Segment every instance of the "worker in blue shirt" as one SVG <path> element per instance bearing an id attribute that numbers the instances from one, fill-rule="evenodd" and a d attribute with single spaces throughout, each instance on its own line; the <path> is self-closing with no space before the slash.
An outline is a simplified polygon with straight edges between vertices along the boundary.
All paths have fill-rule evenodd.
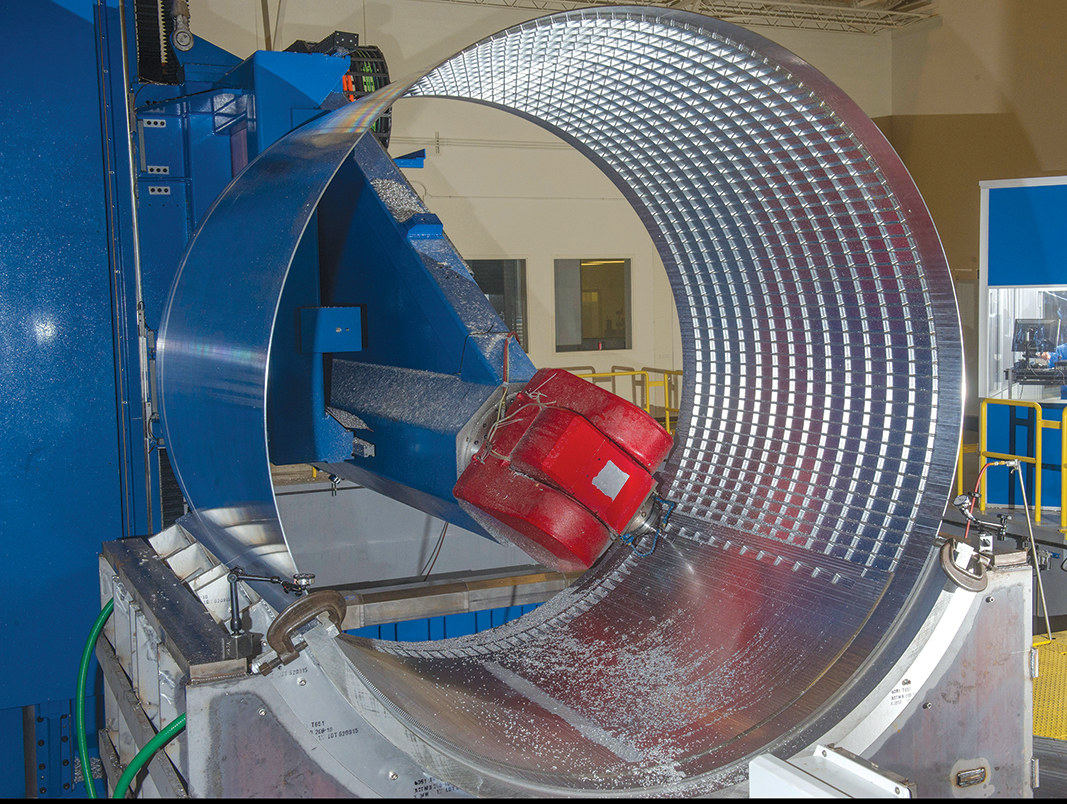
<path id="1" fill-rule="evenodd" d="M 1058 362 L 1067 361 L 1067 342 L 1056 347 L 1055 351 L 1039 353 L 1039 357 L 1047 360 L 1050 366 L 1054 366 Z"/>
<path id="2" fill-rule="evenodd" d="M 1056 347 L 1056 349 L 1050 352 L 1043 352 L 1038 355 L 1041 358 L 1045 359 L 1050 367 L 1054 367 L 1057 362 L 1067 361 L 1067 342 Z M 1061 399 L 1067 400 L 1067 385 L 1061 385 Z"/>

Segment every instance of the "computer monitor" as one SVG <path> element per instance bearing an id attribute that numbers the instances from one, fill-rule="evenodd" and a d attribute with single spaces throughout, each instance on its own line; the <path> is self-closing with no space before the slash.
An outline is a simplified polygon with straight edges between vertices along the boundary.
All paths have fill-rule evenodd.
<path id="1" fill-rule="evenodd" d="M 1034 354 L 1054 350 L 1059 344 L 1065 342 L 1061 338 L 1061 323 L 1056 319 L 1016 319 L 1014 323 L 1014 332 L 1012 342 L 1012 351 L 1021 353 Z"/>

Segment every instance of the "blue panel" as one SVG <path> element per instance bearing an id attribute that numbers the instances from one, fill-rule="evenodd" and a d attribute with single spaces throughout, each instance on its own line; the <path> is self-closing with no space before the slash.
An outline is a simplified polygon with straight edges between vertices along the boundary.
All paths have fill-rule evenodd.
<path id="1" fill-rule="evenodd" d="M 190 225 L 194 228 L 232 178 L 234 174 L 231 156 L 231 130 L 217 131 L 215 115 L 210 113 L 210 107 L 191 114 L 186 119 L 187 142 L 186 151 L 190 175 L 193 179 L 189 191 L 191 204 L 190 215 Z M 166 273 L 168 289 L 185 243 L 183 240 L 177 253 L 168 260 Z"/>
<path id="2" fill-rule="evenodd" d="M 40 704 L 33 708 L 35 793 L 39 798 L 85 798 L 84 781 L 75 783 L 76 737 L 74 729 L 74 699 Z M 97 731 L 104 723 L 97 718 L 97 713 L 102 711 L 102 696 L 91 696 L 86 700 L 87 753 L 90 758 L 98 758 L 97 741 Z M 102 780 L 96 780 L 96 789 L 99 797 L 105 794 Z"/>
<path id="3" fill-rule="evenodd" d="M 1035 457 L 1035 418 L 1031 409 L 992 404 L 987 407 L 987 449 L 992 452 L 1030 457 Z M 1058 507 L 1060 503 L 1060 485 L 1061 475 L 1059 463 L 1061 435 L 1058 430 L 1043 427 L 1042 452 L 1043 471 L 1041 501 L 1043 507 Z M 986 470 L 986 505 L 1009 506 L 1022 508 L 1022 495 L 1016 475 L 1005 467 L 991 467 Z M 1032 514 L 1036 496 L 1036 478 L 1034 465 L 1024 465 L 1023 478 L 1027 502 Z M 1060 421 L 1064 409 L 1058 405 L 1045 405 L 1042 410 L 1042 418 L 1046 421 Z"/>
<path id="4" fill-rule="evenodd" d="M 34 709 L 35 717 L 36 754 L 35 759 L 36 783 L 38 796 L 53 798 L 71 794 L 73 790 L 74 734 L 73 727 L 72 700 L 66 700 L 37 705 Z"/>
<path id="5" fill-rule="evenodd" d="M 191 233 L 187 192 L 188 183 L 180 178 L 166 180 L 142 175 L 138 182 L 139 194 L 138 210 L 141 233 L 141 264 L 150 268 L 142 273 L 142 293 L 146 323 L 152 330 L 158 330 L 167 293 L 181 253 Z M 179 121 L 172 119 L 169 127 L 179 129 Z M 175 163 L 180 164 L 182 151 L 179 146 Z"/>
<path id="6" fill-rule="evenodd" d="M 97 555 L 101 542 L 124 533 L 110 279 L 95 33 L 91 18 L 93 4 L 87 0 L 73 13 L 52 2 L 6 4 L 0 31 L 0 84 L 5 112 L 0 117 L 4 162 L 0 177 L 0 330 L 0 529 L 0 546 L 12 604 L 0 611 L 0 639 L 16 647 L 0 656 L 0 710 L 72 696 L 78 656 L 98 608 Z"/>
<path id="7" fill-rule="evenodd" d="M 478 632 L 476 617 L 474 613 L 465 613 L 461 614 L 457 614 L 446 617 L 445 630 L 445 637 L 451 638 L 473 634 Z"/>
<path id="8" fill-rule="evenodd" d="M 494 627 L 493 616 L 493 610 L 487 610 L 485 611 L 480 611 L 475 613 L 475 631 L 479 633 L 490 628 Z"/>
<path id="9" fill-rule="evenodd" d="M 1024 187 L 990 188 L 989 195 L 988 282 L 990 286 L 1048 285 L 1067 285 L 1067 184 Z"/>
<path id="10" fill-rule="evenodd" d="M 471 613 L 460 613 L 439 617 L 413 620 L 400 623 L 378 626 L 367 626 L 345 632 L 351 635 L 368 638 L 395 641 L 423 641 L 466 636 L 504 624 L 538 608 L 541 604 L 530 604 L 523 606 L 504 607 Z"/>
<path id="11" fill-rule="evenodd" d="M 397 624 L 397 641 L 426 641 L 429 637 L 429 627 L 427 618 L 418 620 L 403 622 Z"/>
<path id="12" fill-rule="evenodd" d="M 207 82 L 212 83 L 221 79 L 227 73 L 241 63 L 241 59 L 209 42 L 197 34 L 194 38 L 193 48 L 186 52 L 178 51 L 175 54 L 184 67 L 186 83 L 195 82 Z"/>
<path id="13" fill-rule="evenodd" d="M 425 148 L 420 150 L 399 156 L 394 158 L 394 162 L 401 168 L 423 168 L 426 155 Z"/>
<path id="14" fill-rule="evenodd" d="M 294 122 L 291 109 L 315 109 L 340 82 L 350 66 L 350 58 L 317 54 L 304 54 L 264 51 L 257 51 L 251 58 L 257 102 L 257 131 L 258 145 L 260 152 L 291 130 Z"/>
<path id="15" fill-rule="evenodd" d="M 25 798 L 25 768 L 23 734 L 23 714 L 21 706 L 0 710 L 0 797 L 9 798 Z"/>
<path id="16" fill-rule="evenodd" d="M 429 638 L 432 640 L 437 640 L 445 638 L 445 625 L 446 617 L 436 617 L 429 620 Z"/>
<path id="17" fill-rule="evenodd" d="M 299 348 L 308 337 L 301 332 L 303 310 L 318 308 L 319 298 L 317 238 L 304 237 L 295 255 L 279 304 L 278 323 L 275 330 L 270 357 L 267 419 L 270 461 L 276 465 L 340 461 L 352 456 L 352 435 L 326 413 L 323 356 Z M 357 338 L 362 338 L 356 323 Z"/>
<path id="18" fill-rule="evenodd" d="M 362 309 L 358 307 L 310 307 L 300 309 L 300 352 L 306 354 L 312 353 L 317 354 L 340 352 L 359 352 L 362 348 Z"/>

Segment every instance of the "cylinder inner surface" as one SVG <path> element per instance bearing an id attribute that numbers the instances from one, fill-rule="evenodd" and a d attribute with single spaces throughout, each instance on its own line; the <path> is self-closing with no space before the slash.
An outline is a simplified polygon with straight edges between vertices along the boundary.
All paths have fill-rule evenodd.
<path id="1" fill-rule="evenodd" d="M 831 698 L 875 684 L 879 655 L 898 653 L 934 582 L 925 571 L 953 472 L 961 422 L 962 346 L 950 275 L 929 215 L 904 167 L 870 120 L 824 76 L 769 41 L 733 26 L 687 13 L 626 9 L 573 12 L 534 20 L 473 45 L 416 82 L 409 95 L 470 99 L 525 115 L 577 145 L 617 183 L 644 221 L 666 266 L 678 306 L 684 353 L 682 417 L 659 490 L 678 506 L 653 555 L 639 559 L 617 544 L 579 584 L 517 622 L 471 637 L 434 643 L 387 644 L 349 638 L 343 647 L 359 671 L 408 727 L 479 773 L 528 790 L 707 790 L 735 780 L 738 760 L 813 729 Z"/>

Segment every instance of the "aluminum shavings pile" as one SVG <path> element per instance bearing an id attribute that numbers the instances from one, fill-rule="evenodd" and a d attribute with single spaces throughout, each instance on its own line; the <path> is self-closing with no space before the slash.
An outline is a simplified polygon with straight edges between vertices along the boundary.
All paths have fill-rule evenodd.
<path id="1" fill-rule="evenodd" d="M 416 214 L 427 212 L 426 207 L 408 185 L 391 179 L 374 179 L 369 183 L 399 223 L 402 222 Z"/>

